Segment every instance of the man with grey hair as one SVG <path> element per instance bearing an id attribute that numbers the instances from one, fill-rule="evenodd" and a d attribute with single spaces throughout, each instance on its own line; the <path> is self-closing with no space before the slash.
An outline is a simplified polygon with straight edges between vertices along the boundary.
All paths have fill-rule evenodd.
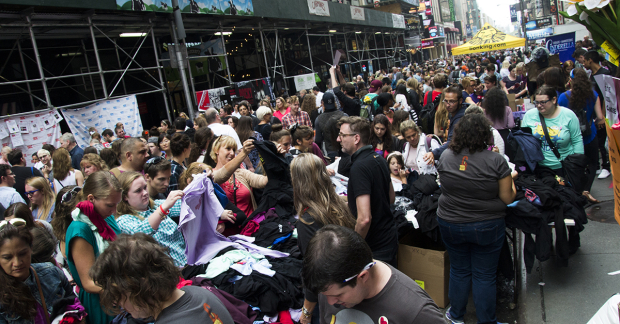
<path id="1" fill-rule="evenodd" d="M 65 133 L 61 136 L 60 141 L 61 147 L 66 148 L 71 156 L 72 164 L 71 162 L 72 168 L 77 170 L 81 170 L 80 163 L 84 154 L 83 149 L 78 146 L 74 136 L 70 133 Z"/>
<path id="2" fill-rule="evenodd" d="M 218 112 L 215 108 L 210 108 L 205 111 L 205 116 L 208 126 L 213 132 L 215 136 L 227 135 L 233 137 L 235 140 L 237 145 L 237 149 L 241 149 L 242 147 L 239 137 L 234 129 L 230 126 L 221 124 L 221 121 Z"/>

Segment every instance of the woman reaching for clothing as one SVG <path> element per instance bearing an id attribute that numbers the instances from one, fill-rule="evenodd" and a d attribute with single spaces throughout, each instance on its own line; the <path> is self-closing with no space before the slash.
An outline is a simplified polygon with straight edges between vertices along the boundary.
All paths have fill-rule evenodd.
<path id="1" fill-rule="evenodd" d="M 370 138 L 370 144 L 372 145 L 375 152 L 384 158 L 386 158 L 394 149 L 394 143 L 398 142 L 397 138 L 389 132 L 391 125 L 387 117 L 381 114 L 375 116 L 372 123 L 372 130 Z"/>
<path id="2" fill-rule="evenodd" d="M 421 130 L 417 124 L 410 120 L 401 123 L 401 133 L 407 141 L 402 150 L 403 158 L 405 167 L 411 172 L 415 171 L 419 174 L 438 174 L 434 164 L 427 164 L 424 160 L 424 155 L 441 146 L 441 144 L 436 137 L 428 138 Z"/>

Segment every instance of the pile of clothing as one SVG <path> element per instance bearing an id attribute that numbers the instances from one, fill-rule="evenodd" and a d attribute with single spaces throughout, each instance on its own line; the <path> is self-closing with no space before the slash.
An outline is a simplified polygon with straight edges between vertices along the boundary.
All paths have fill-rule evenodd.
<path id="1" fill-rule="evenodd" d="M 535 258 L 542 262 L 548 260 L 552 254 L 552 249 L 555 243 L 556 258 L 561 266 L 568 266 L 568 259 L 570 255 L 576 252 L 580 245 L 579 234 L 583 229 L 588 220 L 584 209 L 588 199 L 571 188 L 560 184 L 552 174 L 543 177 L 527 174 L 521 174 L 514 182 L 517 189 L 517 195 L 514 203 L 508 206 L 506 217 L 506 225 L 511 228 L 517 228 L 523 231 L 525 238 L 523 254 L 527 272 L 531 273 Z M 565 226 L 565 219 L 571 219 L 575 222 L 574 226 Z M 549 223 L 555 223 L 555 242 L 553 242 L 552 228 Z M 535 240 L 531 235 L 535 235 Z"/>
<path id="2" fill-rule="evenodd" d="M 404 233 L 408 232 L 408 224 L 412 224 L 408 219 L 407 213 L 411 210 L 415 210 L 415 222 L 418 223 L 413 226 L 417 228 L 435 242 L 441 242 L 441 238 L 437 221 L 437 215 L 438 201 L 441 194 L 441 190 L 437 181 L 437 176 L 432 174 L 424 174 L 419 176 L 417 180 L 403 188 L 397 195 L 401 195 L 404 198 L 399 198 L 392 206 L 392 211 L 398 225 L 399 233 Z M 403 223 L 403 216 L 407 219 L 407 223 Z"/>
<path id="3" fill-rule="evenodd" d="M 223 210 L 214 193 L 214 189 L 209 181 L 200 181 L 201 174 L 185 189 L 179 226 L 186 239 L 188 262 L 189 266 L 185 267 L 182 272 L 185 283 L 206 288 L 234 304 L 237 316 L 241 319 L 235 323 L 250 323 L 256 321 L 275 322 L 299 321 L 300 310 L 303 305 L 303 294 L 301 278 L 302 259 L 297 244 L 291 180 L 287 162 L 276 154 L 276 146 L 270 142 L 255 142 L 255 146 L 259 152 L 269 181 L 256 210 L 246 220 L 242 227 L 241 235 L 226 237 L 216 231 L 217 222 Z"/>

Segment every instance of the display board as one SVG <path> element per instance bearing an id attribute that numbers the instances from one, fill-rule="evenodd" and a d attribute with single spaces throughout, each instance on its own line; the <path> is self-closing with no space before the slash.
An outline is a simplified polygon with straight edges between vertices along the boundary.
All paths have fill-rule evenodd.
<path id="1" fill-rule="evenodd" d="M 61 134 L 59 123 L 63 118 L 61 114 L 55 110 L 47 110 L 14 117 L 9 116 L 2 118 L 4 122 L 0 123 L 0 142 L 3 146 L 9 146 L 14 149 L 17 148 L 21 149 L 23 153 L 28 166 L 33 166 L 31 162 L 31 155 L 41 149 L 44 144 L 51 144 L 58 147 Z"/>

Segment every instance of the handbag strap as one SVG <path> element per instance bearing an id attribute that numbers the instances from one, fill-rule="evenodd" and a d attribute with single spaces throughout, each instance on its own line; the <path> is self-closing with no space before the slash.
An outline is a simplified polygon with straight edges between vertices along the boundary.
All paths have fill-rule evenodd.
<path id="1" fill-rule="evenodd" d="M 557 148 L 554 144 L 550 138 L 546 124 L 545 119 L 543 115 L 539 113 L 539 116 L 542 126 L 545 137 L 548 144 L 557 158 L 557 159 L 561 161 L 561 156 Z"/>
<path id="2" fill-rule="evenodd" d="M 30 268 L 32 271 L 34 275 L 35 279 L 37 283 L 38 289 L 40 296 L 42 304 L 43 310 L 44 310 L 45 318 L 47 324 L 50 324 L 49 314 L 46 305 L 45 298 L 44 298 L 40 282 L 39 278 L 34 268 L 31 266 Z"/>

